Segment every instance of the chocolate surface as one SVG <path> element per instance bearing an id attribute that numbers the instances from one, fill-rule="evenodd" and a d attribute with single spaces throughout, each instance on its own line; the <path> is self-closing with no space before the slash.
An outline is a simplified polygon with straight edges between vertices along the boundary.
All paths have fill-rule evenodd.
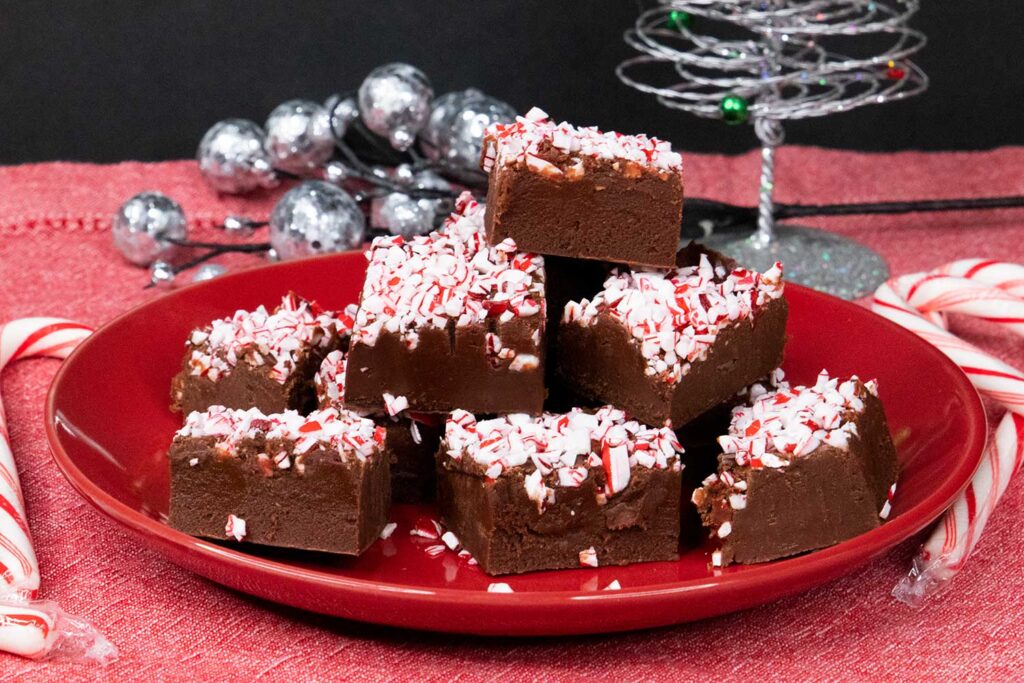
<path id="1" fill-rule="evenodd" d="M 654 171 L 629 162 L 582 157 L 582 173 L 551 177 L 528 169 L 524 164 L 496 165 L 491 172 L 487 198 L 486 226 L 489 243 L 495 244 L 506 238 L 512 238 L 520 249 L 543 254 L 662 267 L 673 266 L 680 238 L 683 186 L 679 172 Z"/>
<path id="2" fill-rule="evenodd" d="M 680 471 L 667 469 L 659 470 L 636 466 L 632 467 L 629 486 L 601 505 L 605 481 L 600 468 L 591 469 L 591 475 L 579 487 L 558 489 L 556 501 L 541 512 L 536 502 L 527 497 L 522 467 L 509 471 L 496 479 L 465 471 L 448 459 L 439 456 L 439 507 L 444 521 L 478 562 L 482 570 L 491 575 L 512 574 L 549 569 L 580 568 L 580 552 L 594 547 L 599 565 L 622 565 L 639 562 L 677 559 L 678 552 Z"/>
<path id="3" fill-rule="evenodd" d="M 451 321 L 445 329 L 429 328 L 420 331 L 418 344 L 412 349 L 395 333 L 383 332 L 372 346 L 353 340 L 349 350 L 346 375 L 346 405 L 362 410 L 381 412 L 384 393 L 406 397 L 411 411 L 444 412 L 459 408 L 479 413 L 541 413 L 546 393 L 544 382 L 544 318 L 537 314 L 527 318 L 517 317 L 503 324 L 492 317 L 482 323 L 459 328 Z M 506 361 L 496 361 L 489 356 L 486 337 L 489 332 L 498 335 L 503 346 L 515 350 L 518 359 L 531 355 L 537 362 L 536 366 L 516 370 Z"/>
<path id="4" fill-rule="evenodd" d="M 357 556 L 376 540 L 387 521 L 390 504 L 390 478 L 388 464 L 383 457 L 361 459 L 342 455 L 333 448 L 315 447 L 304 455 L 301 474 L 295 466 L 286 470 L 268 469 L 259 462 L 258 454 L 283 450 L 291 454 L 292 444 L 282 440 L 247 439 L 240 444 L 236 456 L 225 456 L 215 449 L 215 438 L 178 436 L 170 448 L 171 486 L 169 525 L 191 535 L 222 540 L 226 538 L 225 527 L 229 514 L 245 520 L 246 532 L 242 542 Z"/>
<path id="5" fill-rule="evenodd" d="M 396 503 L 422 503 L 434 500 L 436 491 L 436 474 L 435 457 L 442 430 L 441 420 L 436 419 L 431 422 L 415 421 L 406 417 L 394 418 L 382 417 L 375 420 L 385 425 L 387 432 L 385 450 L 390 462 L 392 494 L 392 501 Z"/>

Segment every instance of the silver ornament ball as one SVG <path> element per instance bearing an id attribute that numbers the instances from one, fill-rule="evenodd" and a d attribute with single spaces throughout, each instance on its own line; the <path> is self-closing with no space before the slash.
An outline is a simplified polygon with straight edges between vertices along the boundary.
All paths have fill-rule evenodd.
<path id="1" fill-rule="evenodd" d="M 381 198 L 375 212 L 380 226 L 386 228 L 391 235 L 399 235 L 407 239 L 419 235 L 425 234 L 433 230 L 434 219 L 436 214 L 433 204 L 433 200 L 418 200 L 400 192 L 394 192 Z"/>
<path id="2" fill-rule="evenodd" d="M 266 122 L 266 137 L 265 148 L 272 164 L 275 168 L 297 175 L 305 175 L 321 166 L 334 154 L 334 143 L 328 111 L 316 102 L 304 100 L 290 100 L 280 105 L 272 111 Z"/>
<path id="3" fill-rule="evenodd" d="M 338 185 L 353 175 L 353 171 L 343 162 L 336 160 L 327 163 L 323 169 L 323 180 L 333 184 Z"/>
<path id="4" fill-rule="evenodd" d="M 112 231 L 115 246 L 128 261 L 139 266 L 148 266 L 160 256 L 169 252 L 174 248 L 165 238 L 184 240 L 187 236 L 187 226 L 184 212 L 179 204 L 162 193 L 156 192 L 143 192 L 132 197 L 123 204 L 113 218 Z"/>
<path id="5" fill-rule="evenodd" d="M 443 160 L 457 167 L 467 169 L 478 169 L 484 132 L 492 123 L 508 123 L 513 121 L 518 113 L 509 105 L 472 88 L 467 90 L 451 92 L 437 98 L 433 104 L 428 122 L 420 133 L 421 147 L 426 155 L 433 160 Z"/>
<path id="6" fill-rule="evenodd" d="M 324 105 L 328 113 L 332 134 L 335 140 L 339 142 L 343 139 L 349 127 L 359 117 L 359 110 L 357 101 L 355 97 L 346 97 L 336 94 L 327 99 Z"/>
<path id="7" fill-rule="evenodd" d="M 366 227 L 364 214 L 354 199 L 342 189 L 323 181 L 313 180 L 304 182 L 285 193 L 273 208 L 269 223 L 270 242 L 277 259 L 286 260 L 319 254 L 355 249 L 363 243 Z"/>
<path id="8" fill-rule="evenodd" d="M 192 282 L 200 282 L 210 280 L 220 276 L 226 272 L 226 268 L 220 264 L 208 263 L 200 266 L 196 271 L 192 278 Z"/>
<path id="9" fill-rule="evenodd" d="M 419 69 L 405 63 L 391 63 L 376 68 L 368 75 L 359 88 L 358 97 L 359 111 L 364 123 L 372 132 L 387 138 L 393 147 L 403 151 L 412 146 L 416 136 L 426 123 L 429 116 L 433 91 L 428 79 Z"/>
<path id="10" fill-rule="evenodd" d="M 217 123 L 208 130 L 200 142 L 196 155 L 200 170 L 207 182 L 218 192 L 230 194 L 240 194 L 260 189 L 274 187 L 277 183 L 270 158 L 264 148 L 266 134 L 255 122 L 242 119 L 228 119 Z"/>
<path id="11" fill-rule="evenodd" d="M 153 285 L 159 288 L 170 288 L 173 284 L 175 277 L 175 273 L 172 265 L 165 261 L 159 260 L 152 263 L 150 274 L 150 280 Z"/>
<path id="12" fill-rule="evenodd" d="M 416 176 L 413 167 L 409 164 L 401 164 L 394 167 L 391 172 L 391 177 L 394 182 L 404 185 L 411 185 L 414 181 Z"/>

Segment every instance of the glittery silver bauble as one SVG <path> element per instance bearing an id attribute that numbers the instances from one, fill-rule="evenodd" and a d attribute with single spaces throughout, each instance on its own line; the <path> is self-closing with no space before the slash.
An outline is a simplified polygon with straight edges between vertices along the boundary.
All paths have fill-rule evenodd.
<path id="1" fill-rule="evenodd" d="M 388 230 L 391 234 L 409 238 L 430 232 L 433 228 L 435 212 L 429 201 L 418 200 L 403 193 L 395 192 L 387 195 L 380 201 L 379 212 L 380 225 Z"/>
<path id="2" fill-rule="evenodd" d="M 323 179 L 333 184 L 338 185 L 353 175 L 353 170 L 343 162 L 337 160 L 333 160 L 324 165 L 323 172 Z"/>
<path id="3" fill-rule="evenodd" d="M 419 189 L 452 190 L 452 185 L 448 181 L 437 173 L 433 171 L 425 169 L 416 172 L 412 179 L 412 187 Z"/>
<path id="4" fill-rule="evenodd" d="M 419 70 L 407 64 L 391 63 L 377 68 L 369 74 L 360 86 L 358 96 L 359 109 L 364 123 L 373 132 L 388 138 L 394 148 L 405 151 L 413 144 L 416 135 L 424 126 L 429 116 L 433 91 L 427 77 Z"/>
<path id="5" fill-rule="evenodd" d="M 374 198 L 371 203 L 371 220 L 373 225 L 387 229 L 391 234 L 400 235 L 407 238 L 428 233 L 435 228 L 435 219 L 438 214 L 447 213 L 453 208 L 451 200 L 444 198 L 414 198 L 402 192 L 395 192 L 384 196 Z M 414 171 L 411 166 L 404 164 L 386 170 L 386 176 L 395 183 L 411 190 L 424 189 L 450 190 L 452 186 L 449 182 L 435 172 L 428 170 Z"/>
<path id="6" fill-rule="evenodd" d="M 365 235 L 365 218 L 361 209 L 352 197 L 342 189 L 322 181 L 306 181 L 285 193 L 274 207 L 269 220 L 270 242 L 278 259 L 287 260 L 310 255 L 342 251 L 359 247 Z"/>
<path id="7" fill-rule="evenodd" d="M 355 97 L 346 97 L 336 94 L 327 99 L 324 106 L 328 112 L 332 133 L 336 141 L 341 141 L 347 132 L 349 127 L 359 116 L 358 104 Z"/>
<path id="8" fill-rule="evenodd" d="M 334 143 L 328 111 L 317 102 L 302 100 L 290 100 L 280 105 L 272 111 L 266 122 L 266 139 L 265 148 L 274 167 L 297 175 L 304 175 L 319 167 L 333 155 Z"/>
<path id="9" fill-rule="evenodd" d="M 196 271 L 192 278 L 192 282 L 199 282 L 213 279 L 225 273 L 226 272 L 226 268 L 220 264 L 208 263 L 200 266 Z"/>
<path id="10" fill-rule="evenodd" d="M 516 111 L 509 105 L 472 88 L 467 90 L 448 93 L 434 100 L 428 122 L 420 134 L 420 145 L 426 155 L 433 160 L 442 160 L 461 168 L 478 169 L 484 131 L 493 123 L 506 123 L 515 120 Z"/>
<path id="11" fill-rule="evenodd" d="M 168 288 L 173 284 L 175 277 L 175 273 L 172 265 L 165 261 L 159 260 L 152 263 L 150 273 L 150 280 L 153 285 L 160 288 Z"/>
<path id="12" fill-rule="evenodd" d="M 241 119 L 228 119 L 217 123 L 208 130 L 201 140 L 197 152 L 197 159 L 200 170 L 207 181 L 217 192 L 238 194 L 275 186 L 277 182 L 269 156 L 264 148 L 265 132 L 252 121 Z"/>
<path id="13" fill-rule="evenodd" d="M 129 262 L 141 266 L 147 266 L 160 256 L 170 251 L 174 247 L 163 238 L 185 239 L 187 235 L 187 226 L 183 210 L 178 203 L 159 192 L 143 192 L 128 199 L 120 208 L 113 218 L 112 229 L 114 243 L 116 247 Z"/>

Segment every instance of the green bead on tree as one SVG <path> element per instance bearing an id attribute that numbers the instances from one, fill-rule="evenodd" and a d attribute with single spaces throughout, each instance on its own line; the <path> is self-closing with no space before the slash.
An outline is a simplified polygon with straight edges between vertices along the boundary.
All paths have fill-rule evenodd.
<path id="1" fill-rule="evenodd" d="M 687 12 L 680 10 L 672 10 L 669 14 L 669 24 L 670 28 L 681 29 L 692 29 L 693 19 L 692 15 Z"/>
<path id="2" fill-rule="evenodd" d="M 744 123 L 748 120 L 749 114 L 748 103 L 746 99 L 738 95 L 730 94 L 724 97 L 720 103 L 720 110 L 724 121 L 730 125 L 735 125 Z"/>

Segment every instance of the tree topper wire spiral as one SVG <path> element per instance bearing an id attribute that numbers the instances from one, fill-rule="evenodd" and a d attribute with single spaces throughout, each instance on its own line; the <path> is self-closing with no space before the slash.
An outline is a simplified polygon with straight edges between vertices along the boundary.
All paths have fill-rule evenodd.
<path id="1" fill-rule="evenodd" d="M 816 117 L 901 99 L 923 92 L 929 84 L 926 74 L 908 58 L 927 43 L 924 34 L 907 26 L 907 21 L 919 8 L 919 0 L 814 0 L 802 2 L 771 0 L 722 2 L 710 0 L 663 0 L 658 6 L 643 11 L 623 39 L 640 54 L 619 64 L 615 73 L 624 84 L 655 97 L 664 106 L 707 118 L 718 118 L 730 123 L 751 122 L 763 149 L 757 228 L 750 245 L 763 249 L 779 238 L 774 225 L 774 149 L 784 141 L 783 121 Z M 846 48 L 883 41 L 886 48 L 867 57 L 848 56 Z"/>

